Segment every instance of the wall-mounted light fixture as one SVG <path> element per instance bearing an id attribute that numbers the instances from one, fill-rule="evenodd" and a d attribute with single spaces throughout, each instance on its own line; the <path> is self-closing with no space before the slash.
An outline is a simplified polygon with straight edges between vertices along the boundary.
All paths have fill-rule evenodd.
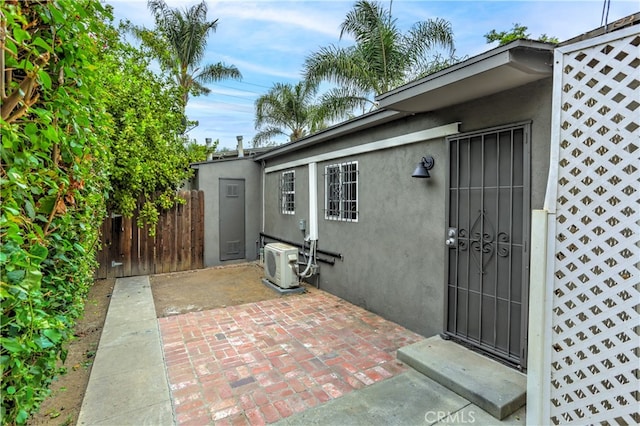
<path id="1" fill-rule="evenodd" d="M 434 158 L 431 156 L 422 157 L 421 162 L 417 166 L 413 172 L 412 177 L 417 178 L 430 178 L 429 170 L 433 169 L 434 163 Z"/>

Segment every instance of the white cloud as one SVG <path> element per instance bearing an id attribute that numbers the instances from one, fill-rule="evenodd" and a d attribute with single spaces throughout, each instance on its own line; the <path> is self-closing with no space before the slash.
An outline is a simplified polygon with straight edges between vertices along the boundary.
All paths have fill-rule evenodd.
<path id="1" fill-rule="evenodd" d="M 202 95 L 205 96 L 211 96 L 216 95 L 232 97 L 241 99 L 242 97 L 248 101 L 252 101 L 260 95 L 258 93 L 240 89 L 236 89 L 228 86 L 221 86 L 216 83 L 214 83 L 207 86 L 212 92 L 208 95 Z"/>
<path id="2" fill-rule="evenodd" d="M 274 23 L 281 26 L 290 27 L 290 31 L 300 32 L 299 31 L 320 33 L 329 36 L 337 36 L 344 14 L 338 16 L 327 9 L 334 11 L 335 7 L 328 7 L 324 10 L 320 10 L 322 5 L 330 5 L 331 2 L 320 2 L 316 1 L 306 2 L 281 1 L 243 2 L 236 1 L 232 2 L 222 1 L 212 3 L 211 9 L 215 14 L 225 18 L 233 18 L 245 21 L 250 25 L 252 22 L 262 26 L 266 23 Z"/>
<path id="3" fill-rule="evenodd" d="M 253 103 L 245 103 L 227 102 L 210 99 L 205 95 L 200 97 L 190 99 L 186 110 L 190 118 L 209 116 L 224 115 L 228 114 L 230 112 L 250 115 L 253 116 L 254 112 L 254 108 Z"/>
<path id="4" fill-rule="evenodd" d="M 267 66 L 253 62 L 247 61 L 229 56 L 223 56 L 224 62 L 235 64 L 244 75 L 248 71 L 253 73 L 285 78 L 288 79 L 299 79 L 301 75 L 299 70 L 292 70 L 288 68 L 284 70 L 275 68 L 270 66 Z M 273 62 L 277 62 L 279 58 L 274 58 Z"/>

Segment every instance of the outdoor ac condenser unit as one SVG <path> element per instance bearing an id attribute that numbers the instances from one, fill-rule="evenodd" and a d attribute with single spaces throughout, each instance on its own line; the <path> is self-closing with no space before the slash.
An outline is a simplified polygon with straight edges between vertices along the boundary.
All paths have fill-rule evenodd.
<path id="1" fill-rule="evenodd" d="M 280 243 L 270 243 L 265 246 L 264 254 L 265 256 L 265 264 L 264 268 L 265 274 L 265 278 L 274 284 L 282 288 L 289 288 L 298 286 L 298 281 L 295 273 L 294 268 L 298 260 L 298 248 Z"/>

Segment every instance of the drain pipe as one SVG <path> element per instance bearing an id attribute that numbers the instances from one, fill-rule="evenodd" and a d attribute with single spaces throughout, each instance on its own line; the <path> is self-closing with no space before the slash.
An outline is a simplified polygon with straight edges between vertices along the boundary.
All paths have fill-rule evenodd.
<path id="1" fill-rule="evenodd" d="M 302 278 L 306 278 L 311 276 L 310 271 L 316 260 L 316 251 L 318 236 L 317 196 L 317 162 L 313 162 L 308 164 L 308 176 L 309 188 L 308 192 L 309 196 L 309 235 L 304 239 L 309 242 L 309 257 L 306 268 L 302 273 L 296 271 L 297 275 Z"/>
<path id="2" fill-rule="evenodd" d="M 317 162 L 313 162 L 309 164 L 309 168 L 308 172 L 309 176 L 309 192 L 308 190 L 309 198 L 309 239 L 313 241 L 318 241 L 318 211 L 317 194 Z"/>
<path id="3" fill-rule="evenodd" d="M 262 175 L 261 173 L 262 181 L 262 204 L 261 208 L 262 210 L 262 214 L 261 233 L 264 233 L 265 229 L 265 192 L 266 170 L 266 164 L 265 160 L 262 160 L 261 163 Z"/>
<path id="4" fill-rule="evenodd" d="M 264 258 L 264 250 L 262 245 L 263 241 L 262 236 L 264 234 L 265 226 L 265 188 L 266 172 L 265 174 L 266 163 L 264 159 L 261 162 L 261 216 L 260 235 L 256 243 L 256 248 L 259 260 L 262 265 Z"/>

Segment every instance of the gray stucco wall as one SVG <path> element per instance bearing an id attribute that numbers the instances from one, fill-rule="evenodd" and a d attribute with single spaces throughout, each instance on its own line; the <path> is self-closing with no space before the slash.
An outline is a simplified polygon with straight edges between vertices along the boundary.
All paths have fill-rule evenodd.
<path id="1" fill-rule="evenodd" d="M 440 199 L 445 189 L 445 174 L 446 145 L 443 139 L 318 163 L 318 190 L 319 248 L 341 253 L 344 257 L 342 261 L 337 258 L 335 266 L 320 264 L 319 286 L 323 289 L 423 334 L 439 329 L 442 323 L 443 289 L 443 272 L 442 253 L 433 256 L 433 248 L 441 252 L 445 210 L 444 202 L 430 202 L 431 198 Z M 359 168 L 359 222 L 338 222 L 324 219 L 324 167 L 332 163 L 357 160 Z M 306 166 L 296 168 L 296 218 L 279 214 L 277 192 L 265 191 L 266 233 L 297 241 L 302 238 L 296 224 L 299 219 L 308 219 L 308 173 Z M 430 180 L 417 180 L 410 176 L 418 160 L 427 153 L 437 160 Z M 281 172 L 267 174 L 266 188 L 277 188 L 277 180 Z M 429 241 L 438 241 L 437 245 L 429 247 Z"/>
<path id="2" fill-rule="evenodd" d="M 261 194 L 262 190 L 261 177 L 261 166 L 250 158 L 237 159 L 202 163 L 197 165 L 197 178 L 194 182 L 198 189 L 204 191 L 205 229 L 204 266 L 208 267 L 240 262 L 238 260 L 230 261 L 220 261 L 219 220 L 219 180 L 229 178 L 245 180 L 245 237 L 246 259 L 240 261 L 257 259 L 256 245 L 261 227 L 262 211 Z"/>
<path id="3" fill-rule="evenodd" d="M 309 197 L 308 174 L 308 166 L 302 166 L 266 174 L 265 183 L 265 212 L 268 212 L 268 218 L 264 220 L 270 223 L 270 227 L 265 227 L 265 233 L 302 244 L 303 240 L 303 236 L 298 227 L 298 221 L 301 219 L 309 220 Z M 280 205 L 279 182 L 283 172 L 295 170 L 295 214 L 282 214 Z M 278 230 L 274 234 L 273 230 Z"/>
<path id="4" fill-rule="evenodd" d="M 334 266 L 320 264 L 319 287 L 426 336 L 443 332 L 446 276 L 445 265 L 447 252 L 445 247 L 446 205 L 447 143 L 441 138 L 329 161 L 318 163 L 319 248 L 343 254 L 344 260 L 337 260 Z M 531 120 L 531 208 L 536 209 L 543 206 L 548 168 L 551 110 L 551 78 L 444 110 L 414 116 L 287 155 L 267 161 L 267 167 L 298 159 L 454 122 L 460 122 L 460 132 L 469 132 Z M 355 223 L 324 220 L 324 166 L 345 161 L 359 161 L 359 220 Z M 297 241 L 302 238 L 297 226 L 298 219 L 308 219 L 308 167 L 296 167 L 296 215 L 281 215 L 278 200 L 278 180 L 282 171 L 267 174 L 265 188 L 265 233 Z M 428 180 L 411 178 L 411 173 L 423 155 L 434 156 L 435 165 Z"/>

